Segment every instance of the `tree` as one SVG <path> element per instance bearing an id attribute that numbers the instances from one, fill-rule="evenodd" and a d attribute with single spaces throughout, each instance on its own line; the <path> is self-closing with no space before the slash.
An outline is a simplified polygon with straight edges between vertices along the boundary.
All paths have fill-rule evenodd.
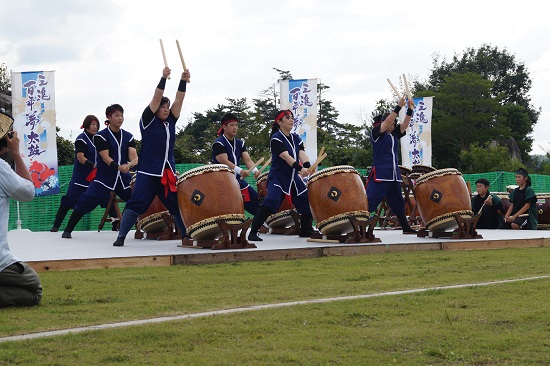
<path id="1" fill-rule="evenodd" d="M 7 69 L 7 67 L 5 63 L 1 63 L 3 64 L 0 64 L 0 92 L 4 92 L 4 93 L 10 90 L 11 90 L 11 76 Z"/>
<path id="2" fill-rule="evenodd" d="M 514 171 L 523 166 L 520 160 L 511 156 L 510 152 L 506 147 L 498 145 L 494 143 L 490 143 L 483 145 L 475 143 L 470 146 L 468 150 L 463 150 L 460 154 L 462 165 L 461 172 L 467 174 L 483 172 L 502 171 Z"/>
<path id="3" fill-rule="evenodd" d="M 10 75 L 7 70 L 7 67 L 3 62 L 0 66 L 0 108 L 4 108 L 5 111 L 9 114 L 11 114 L 11 80 Z"/>
<path id="4" fill-rule="evenodd" d="M 521 110 L 513 110 L 509 116 L 507 125 L 510 129 L 512 137 L 517 141 L 518 146 L 521 146 L 521 156 L 524 161 L 529 161 L 529 153 L 532 148 L 532 138 L 528 136 L 533 132 L 534 125 L 537 123 L 541 110 L 536 108 L 532 105 L 529 93 L 532 83 L 527 70 L 524 64 L 516 61 L 515 56 L 504 50 L 486 44 L 477 49 L 469 48 L 461 55 L 455 54 L 450 62 L 443 61 L 439 62 L 439 57 L 435 56 L 433 60 L 433 69 L 427 84 L 423 85 L 419 83 L 414 84 L 418 91 L 430 89 L 437 92 L 445 82 L 446 78 L 453 74 L 474 73 L 491 82 L 490 96 L 497 99 L 502 106 L 519 106 Z M 515 124 L 513 118 L 520 117 L 520 124 Z M 527 115 L 527 120 L 522 116 Z M 434 109 L 439 107 L 434 105 Z"/>
<path id="5" fill-rule="evenodd" d="M 420 96 L 429 95 L 434 95 L 437 102 L 437 109 L 434 104 L 432 118 L 432 139 L 433 165 L 440 168 L 446 168 L 450 167 L 461 168 L 460 154 L 463 150 L 467 150 L 474 143 L 482 144 L 492 140 L 502 141 L 508 139 L 511 134 L 510 129 L 503 123 L 504 119 L 503 115 L 505 111 L 501 105 L 500 99 L 491 95 L 492 83 L 475 73 L 468 72 L 466 73 L 450 73 L 438 87 L 436 91 L 426 91 L 415 94 Z"/>
<path id="6" fill-rule="evenodd" d="M 75 156 L 74 144 L 70 141 L 64 138 L 58 134 L 60 128 L 56 126 L 56 132 L 57 132 L 56 136 L 57 152 L 58 165 L 60 166 L 73 165 Z"/>

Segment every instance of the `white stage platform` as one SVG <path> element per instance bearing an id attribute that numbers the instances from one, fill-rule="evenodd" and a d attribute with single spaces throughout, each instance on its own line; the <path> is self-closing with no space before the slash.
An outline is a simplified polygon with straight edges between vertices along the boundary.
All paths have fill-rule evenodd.
<path id="1" fill-rule="evenodd" d="M 229 262 L 248 260 L 267 260 L 318 257 L 328 255 L 351 255 L 386 252 L 430 250 L 455 250 L 515 248 L 550 246 L 550 231 L 545 230 L 531 231 L 507 230 L 477 230 L 483 238 L 458 240 L 443 238 L 418 237 L 414 235 L 405 235 L 399 230 L 389 230 L 375 229 L 374 234 L 381 242 L 353 244 L 309 242 L 303 237 L 272 234 L 262 234 L 263 242 L 253 242 L 258 248 L 217 250 L 181 247 L 181 240 L 163 240 L 133 239 L 134 231 L 129 232 L 124 247 L 112 247 L 118 232 L 104 231 L 72 232 L 73 239 L 61 239 L 61 233 L 41 232 L 32 232 L 28 230 L 13 230 L 8 232 L 8 242 L 13 253 L 39 271 L 142 266 L 157 266 L 179 264 L 195 264 Z"/>

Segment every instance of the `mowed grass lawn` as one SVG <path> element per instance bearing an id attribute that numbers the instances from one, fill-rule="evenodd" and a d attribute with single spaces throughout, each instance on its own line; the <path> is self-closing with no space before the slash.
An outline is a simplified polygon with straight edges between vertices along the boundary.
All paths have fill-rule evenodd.
<path id="1" fill-rule="evenodd" d="M 405 294 L 302 305 L 87 332 L 44 338 L 0 343 L 0 365 L 97 365 L 101 364 L 148 365 L 550 365 L 550 316 L 549 311 L 550 278 L 458 289 L 433 290 L 414 294 Z M 379 293 L 402 290 L 550 275 L 550 248 L 539 248 L 452 252 L 439 251 L 383 254 L 284 261 L 248 262 L 226 264 L 75 271 L 41 273 L 44 290 L 43 303 L 38 307 L 0 309 L 0 337 L 99 324 L 178 315 L 263 304 Z"/>

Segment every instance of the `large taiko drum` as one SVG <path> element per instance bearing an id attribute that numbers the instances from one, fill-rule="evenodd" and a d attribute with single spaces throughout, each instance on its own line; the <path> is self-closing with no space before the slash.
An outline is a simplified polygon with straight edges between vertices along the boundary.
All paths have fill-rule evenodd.
<path id="1" fill-rule="evenodd" d="M 296 211 L 294 205 L 285 197 L 281 205 L 278 210 L 267 218 L 266 223 L 270 228 L 285 228 L 291 226 L 295 223 L 294 219 L 291 214 Z M 256 183 L 260 204 L 267 196 L 267 180 L 269 172 L 265 172 L 258 176 Z"/>
<path id="2" fill-rule="evenodd" d="M 168 228 L 165 221 L 162 217 L 163 214 L 169 214 L 168 210 L 158 197 L 159 196 L 155 196 L 148 209 L 142 215 L 138 216 L 137 229 L 143 232 L 148 233 L 157 233 L 166 231 Z M 131 188 L 133 192 L 133 190 L 137 174 L 134 173 L 131 182 Z"/>
<path id="3" fill-rule="evenodd" d="M 350 222 L 349 217 L 369 219 L 368 202 L 364 186 L 360 176 L 356 169 L 351 166 L 336 166 L 321 170 L 311 175 L 308 182 L 308 195 L 310 207 L 318 230 L 325 235 L 339 235 L 348 233 L 353 231 L 353 227 Z"/>
<path id="4" fill-rule="evenodd" d="M 428 230 L 435 232 L 445 231 L 457 228 L 458 225 L 454 217 L 456 213 L 461 217 L 469 219 L 473 217 L 470 196 L 467 185 L 459 171 L 453 168 L 437 170 L 424 174 L 417 179 L 413 188 L 414 195 L 418 204 L 419 213 Z"/>
<path id="5" fill-rule="evenodd" d="M 215 240 L 223 235 L 215 221 L 220 220 L 229 224 L 240 224 L 247 220 L 244 211 L 244 205 L 239 185 L 232 170 L 224 164 L 213 164 L 195 168 L 187 171 L 180 176 L 177 183 L 177 193 L 179 209 L 189 236 L 195 240 Z"/>

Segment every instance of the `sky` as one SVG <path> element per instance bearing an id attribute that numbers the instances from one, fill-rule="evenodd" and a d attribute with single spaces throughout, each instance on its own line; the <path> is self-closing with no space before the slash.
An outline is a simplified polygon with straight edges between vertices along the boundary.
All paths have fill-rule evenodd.
<path id="1" fill-rule="evenodd" d="M 141 140 L 138 123 L 143 109 L 149 104 L 164 67 L 159 38 L 163 41 L 172 77 L 167 83 L 165 94 L 173 101 L 182 69 L 175 40 L 179 41 L 192 80 L 188 87 L 179 123 L 183 126 L 192 118 L 194 112 L 203 112 L 225 102 L 227 98 L 258 98 L 262 91 L 276 83 L 279 75 L 273 68 L 289 71 L 295 79 L 316 78 L 331 88 L 325 95 L 340 114 L 338 122 L 359 124 L 371 115 L 377 100 L 393 98 L 387 77 L 396 85 L 404 72 L 409 79 L 426 80 L 433 66 L 434 55 L 449 61 L 455 53 L 460 55 L 467 49 L 489 44 L 514 55 L 517 62 L 525 64 L 532 80 L 531 98 L 533 106 L 543 109 L 533 134 L 533 153 L 541 154 L 550 149 L 550 23 L 547 18 L 547 9 L 543 1 L 465 1 L 457 2 L 436 1 L 294 0 L 165 0 L 160 2 L 109 0 L 18 0 L 3 3 L 0 15 L 0 61 L 13 71 L 55 71 L 56 121 L 62 136 L 72 141 L 81 132 L 79 128 L 86 115 L 92 114 L 105 121 L 105 107 L 116 102 L 125 108 L 124 128 Z"/>

